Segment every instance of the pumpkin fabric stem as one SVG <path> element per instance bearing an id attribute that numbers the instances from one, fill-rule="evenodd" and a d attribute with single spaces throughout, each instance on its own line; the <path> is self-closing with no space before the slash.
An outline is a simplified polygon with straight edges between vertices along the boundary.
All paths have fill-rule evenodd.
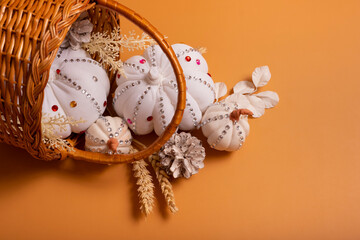
<path id="1" fill-rule="evenodd" d="M 246 109 L 237 109 L 233 111 L 232 111 L 230 115 L 230 120 L 234 122 L 235 121 L 239 121 L 240 116 L 243 115 L 253 115 L 253 114 L 250 110 Z"/>
<path id="2" fill-rule="evenodd" d="M 114 138 L 112 138 L 108 140 L 107 143 L 108 148 L 114 152 L 116 152 L 117 148 L 119 144 L 118 140 Z"/>

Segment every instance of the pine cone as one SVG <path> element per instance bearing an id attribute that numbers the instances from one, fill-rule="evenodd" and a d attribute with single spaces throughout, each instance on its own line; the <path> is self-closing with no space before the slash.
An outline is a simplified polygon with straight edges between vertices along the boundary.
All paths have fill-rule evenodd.
<path id="1" fill-rule="evenodd" d="M 61 47 L 65 47 L 66 48 L 70 46 L 73 50 L 77 50 L 81 48 L 81 44 L 90 42 L 91 33 L 93 29 L 93 25 L 88 18 L 87 14 L 81 14 L 79 18 L 73 23 L 65 39 L 61 45 Z"/>
<path id="2" fill-rule="evenodd" d="M 188 178 L 192 175 L 198 173 L 198 170 L 204 167 L 203 161 L 205 157 L 205 150 L 200 140 L 193 136 L 189 133 L 182 132 L 180 133 L 175 133 L 165 145 L 161 149 L 159 153 L 160 161 L 161 166 L 166 170 L 168 174 L 173 176 L 174 178 L 183 177 Z"/>

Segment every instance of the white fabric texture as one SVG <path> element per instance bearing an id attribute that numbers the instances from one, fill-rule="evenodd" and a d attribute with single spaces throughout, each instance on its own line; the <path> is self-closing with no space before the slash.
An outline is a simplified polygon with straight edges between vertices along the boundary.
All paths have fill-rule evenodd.
<path id="1" fill-rule="evenodd" d="M 65 131 L 60 131 L 59 127 L 56 128 L 55 135 L 61 138 L 65 138 L 69 136 L 71 132 L 79 133 L 84 131 L 103 114 L 107 104 L 106 100 L 110 89 L 110 83 L 106 72 L 99 63 L 91 59 L 84 49 L 74 50 L 70 48 L 66 49 L 59 49 L 57 56 L 51 67 L 48 83 L 45 89 L 44 99 L 42 109 L 43 114 L 50 117 L 61 115 L 71 118 L 76 121 L 81 119 L 85 121 L 76 125 L 65 125 Z"/>
<path id="2" fill-rule="evenodd" d="M 173 117 L 176 108 L 178 91 L 175 75 L 169 60 L 158 45 L 154 45 L 145 50 L 143 56 L 133 56 L 124 63 L 124 68 L 125 76 L 120 76 L 117 80 L 117 87 L 113 101 L 114 107 L 118 115 L 125 118 L 129 126 L 135 133 L 140 135 L 147 134 L 155 130 L 156 134 L 161 135 Z M 206 62 L 202 55 L 196 50 L 185 44 L 174 44 L 172 46 L 178 58 L 185 75 L 187 87 L 186 97 L 187 101 L 182 121 L 178 127 L 182 130 L 190 130 L 195 128 L 201 120 L 203 111 L 214 102 L 216 95 L 214 83 L 208 72 L 208 67 Z"/>
<path id="3" fill-rule="evenodd" d="M 108 116 L 104 117 L 101 117 L 94 123 L 90 126 L 86 132 L 85 139 L 85 149 L 88 151 L 104 153 L 113 154 L 125 154 L 129 153 L 132 140 L 131 132 L 130 131 L 124 120 L 118 117 L 113 117 Z M 113 150 L 109 145 L 113 142 L 109 142 L 110 138 L 116 140 Z"/>

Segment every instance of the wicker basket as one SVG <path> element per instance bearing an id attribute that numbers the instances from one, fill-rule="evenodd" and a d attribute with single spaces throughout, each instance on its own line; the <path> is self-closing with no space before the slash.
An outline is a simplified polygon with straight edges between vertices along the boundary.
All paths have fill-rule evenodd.
<path id="1" fill-rule="evenodd" d="M 85 0 L 1 0 L 1 12 L 0 19 L 2 28 L 0 37 L 1 57 L 0 64 L 1 68 L 0 89 L 0 142 L 4 142 L 27 150 L 33 157 L 45 160 L 63 159 L 69 157 L 78 160 L 101 163 L 120 163 L 143 159 L 160 149 L 175 131 L 181 120 L 185 105 L 186 89 L 184 77 L 179 63 L 172 49 L 163 36 L 144 18 L 114 0 L 99 0 L 95 1 Z M 41 130 L 42 104 L 44 96 L 44 89 L 47 83 L 50 68 L 58 49 L 71 25 L 83 11 L 88 11 L 94 26 L 94 31 L 109 31 L 120 25 L 119 14 L 131 21 L 156 40 L 159 45 L 168 57 L 173 67 L 178 82 L 178 102 L 174 117 L 162 136 L 157 139 L 145 149 L 134 154 L 120 155 L 110 155 L 83 151 L 79 149 L 69 152 L 65 150 L 51 150 L 43 143 Z M 112 86 L 116 77 L 109 72 Z"/>

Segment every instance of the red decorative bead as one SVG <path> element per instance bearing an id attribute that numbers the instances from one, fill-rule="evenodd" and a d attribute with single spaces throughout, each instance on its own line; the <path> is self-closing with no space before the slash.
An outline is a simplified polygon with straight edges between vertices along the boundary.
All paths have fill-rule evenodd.
<path id="1" fill-rule="evenodd" d="M 103 106 L 106 107 L 107 105 L 107 101 L 104 101 Z"/>
<path id="2" fill-rule="evenodd" d="M 191 57 L 190 56 L 186 56 L 185 59 L 188 63 L 189 62 L 191 61 Z"/>
<path id="3" fill-rule="evenodd" d="M 212 77 L 210 73 L 206 73 L 211 77 Z"/>
<path id="4" fill-rule="evenodd" d="M 117 78 L 120 78 L 120 74 L 117 74 Z"/>
<path id="5" fill-rule="evenodd" d="M 200 65 L 200 61 L 201 60 L 197 59 L 196 60 L 197 65 Z"/>
<path id="6" fill-rule="evenodd" d="M 147 61 L 145 59 L 141 59 L 139 62 L 142 64 L 143 64 Z"/>
<path id="7" fill-rule="evenodd" d="M 131 119 L 127 119 L 127 121 L 129 124 L 133 124 L 132 123 Z"/>
<path id="8" fill-rule="evenodd" d="M 59 74 L 60 74 L 60 69 L 56 69 L 56 73 Z"/>
<path id="9" fill-rule="evenodd" d="M 51 109 L 53 109 L 51 110 L 55 112 L 58 111 L 58 106 L 57 105 L 53 105 Z"/>
<path id="10" fill-rule="evenodd" d="M 148 118 L 147 116 L 147 121 L 152 121 L 153 120 L 153 116 L 149 116 Z"/>

